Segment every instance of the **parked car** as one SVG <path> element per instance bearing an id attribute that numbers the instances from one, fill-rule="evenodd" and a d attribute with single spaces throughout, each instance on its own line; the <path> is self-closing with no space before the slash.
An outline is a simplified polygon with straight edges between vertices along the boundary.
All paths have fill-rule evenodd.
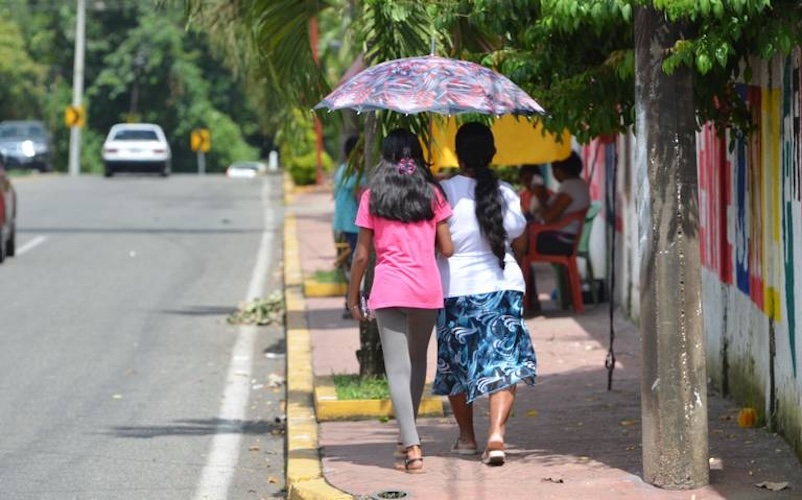
<path id="1" fill-rule="evenodd" d="M 226 176 L 232 178 L 253 178 L 259 175 L 263 175 L 266 171 L 266 166 L 264 163 L 257 161 L 236 161 L 229 166 L 226 170 Z"/>
<path id="2" fill-rule="evenodd" d="M 52 137 L 42 121 L 2 121 L 0 125 L 0 152 L 5 156 L 5 168 L 25 168 L 34 169 L 44 172 L 52 170 Z"/>
<path id="3" fill-rule="evenodd" d="M 110 177 L 118 172 L 154 172 L 166 177 L 171 173 L 171 149 L 162 128 L 158 125 L 147 123 L 122 123 L 112 126 L 103 145 L 102 152 L 106 177 Z"/>
<path id="4" fill-rule="evenodd" d="M 5 257 L 10 257 L 15 255 L 16 248 L 15 241 L 15 237 L 17 206 L 16 194 L 14 189 L 4 167 L 5 161 L 3 155 L 0 155 L 0 262 L 4 261 Z"/>

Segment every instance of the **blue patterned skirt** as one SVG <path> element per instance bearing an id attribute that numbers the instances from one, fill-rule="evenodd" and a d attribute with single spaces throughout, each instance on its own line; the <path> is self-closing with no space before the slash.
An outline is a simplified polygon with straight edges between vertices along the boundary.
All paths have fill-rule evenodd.
<path id="1" fill-rule="evenodd" d="M 437 320 L 438 361 L 433 393 L 440 395 L 455 395 L 464 392 L 469 403 L 482 395 L 492 393 L 514 385 L 522 381 L 530 385 L 535 383 L 537 366 L 535 353 L 528 330 L 523 319 L 523 293 L 514 291 L 500 291 L 445 299 L 445 309 L 440 310 Z"/>

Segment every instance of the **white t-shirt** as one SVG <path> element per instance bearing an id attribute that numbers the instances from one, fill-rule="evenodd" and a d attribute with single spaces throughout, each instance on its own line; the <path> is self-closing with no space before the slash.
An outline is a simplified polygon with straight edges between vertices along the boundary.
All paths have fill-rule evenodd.
<path id="1" fill-rule="evenodd" d="M 504 182 L 499 182 L 503 211 L 503 224 L 507 234 L 505 262 L 505 269 L 502 270 L 487 241 L 482 234 L 475 213 L 475 179 L 460 174 L 440 183 L 453 210 L 448 222 L 454 246 L 454 254 L 448 258 L 438 257 L 438 265 L 443 286 L 443 291 L 446 298 L 509 290 L 525 292 L 525 285 L 523 275 L 512 253 L 510 242 L 523 233 L 526 227 L 526 221 L 521 211 L 519 196 L 512 186 Z"/>
<path id="2" fill-rule="evenodd" d="M 571 198 L 571 202 L 562 213 L 566 215 L 587 209 L 591 204 L 589 189 L 588 185 L 584 179 L 578 177 L 574 178 L 568 178 L 561 182 L 557 190 L 549 201 L 549 206 L 560 193 L 565 193 Z M 579 231 L 579 222 L 572 222 L 560 230 L 561 232 L 575 236 Z"/>

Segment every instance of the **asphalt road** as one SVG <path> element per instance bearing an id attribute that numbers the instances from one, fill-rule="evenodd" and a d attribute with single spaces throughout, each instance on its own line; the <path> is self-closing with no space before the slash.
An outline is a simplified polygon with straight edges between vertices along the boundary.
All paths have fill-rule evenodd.
<path id="1" fill-rule="evenodd" d="M 0 499 L 106 499 L 281 498 L 284 485 L 283 382 L 285 371 L 283 327 L 259 327 L 227 324 L 226 319 L 242 301 L 281 290 L 282 184 L 279 175 L 253 180 L 174 175 L 169 178 L 119 175 L 111 179 L 52 175 L 16 180 L 19 203 L 17 256 L 0 265 Z"/>

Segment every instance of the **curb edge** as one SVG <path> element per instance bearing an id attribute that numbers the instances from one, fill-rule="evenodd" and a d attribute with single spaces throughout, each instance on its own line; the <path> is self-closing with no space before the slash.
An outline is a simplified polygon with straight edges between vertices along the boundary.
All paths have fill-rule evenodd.
<path id="1" fill-rule="evenodd" d="M 286 478 L 287 498 L 291 500 L 321 500 L 325 499 L 340 500 L 353 499 L 352 495 L 335 488 L 326 482 L 321 466 L 318 442 L 318 427 L 313 402 L 314 380 L 311 359 L 311 346 L 306 313 L 295 216 L 289 214 L 285 216 L 284 229 L 284 290 L 287 322 L 285 326 L 287 341 L 287 441 Z M 291 183 L 285 174 L 285 203 L 291 203 Z"/>

